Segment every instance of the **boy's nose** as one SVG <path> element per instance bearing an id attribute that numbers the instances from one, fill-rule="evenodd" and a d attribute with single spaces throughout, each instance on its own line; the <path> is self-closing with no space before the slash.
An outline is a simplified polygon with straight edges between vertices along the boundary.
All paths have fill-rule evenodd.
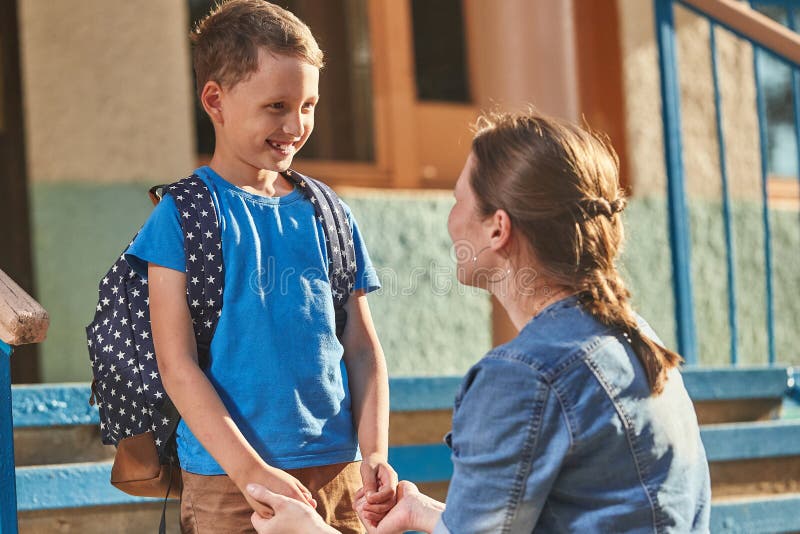
<path id="1" fill-rule="evenodd" d="M 285 133 L 298 137 L 302 136 L 303 130 L 303 124 L 302 119 L 299 113 L 297 114 L 292 113 L 286 117 L 283 125 L 283 129 Z"/>

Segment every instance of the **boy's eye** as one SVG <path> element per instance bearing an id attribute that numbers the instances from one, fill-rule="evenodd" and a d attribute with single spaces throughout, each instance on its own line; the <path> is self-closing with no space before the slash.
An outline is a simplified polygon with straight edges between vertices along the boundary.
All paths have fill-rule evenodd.
<path id="1" fill-rule="evenodd" d="M 269 108 L 276 109 L 283 109 L 284 105 L 282 102 L 276 102 L 278 103 L 273 103 L 268 105 Z"/>
<path id="2" fill-rule="evenodd" d="M 308 103 L 303 104 L 303 108 L 307 110 L 313 110 L 315 107 L 315 103 L 311 102 L 306 102 Z"/>

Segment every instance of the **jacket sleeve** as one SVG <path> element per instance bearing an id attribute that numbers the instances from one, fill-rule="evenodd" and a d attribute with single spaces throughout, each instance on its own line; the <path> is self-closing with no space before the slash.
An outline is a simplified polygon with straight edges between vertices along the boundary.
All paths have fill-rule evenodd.
<path id="1" fill-rule="evenodd" d="M 454 471 L 449 490 L 445 511 L 436 532 L 471 533 L 502 533 L 531 532 L 539 517 L 570 445 L 569 434 L 558 399 L 548 385 L 531 366 L 517 360 L 490 356 L 483 359 L 468 374 L 456 403 L 451 438 Z"/>

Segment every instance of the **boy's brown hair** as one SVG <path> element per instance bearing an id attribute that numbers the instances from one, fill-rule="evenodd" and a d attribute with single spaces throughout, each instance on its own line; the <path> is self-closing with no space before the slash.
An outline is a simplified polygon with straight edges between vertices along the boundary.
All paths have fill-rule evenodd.
<path id="1" fill-rule="evenodd" d="M 218 3 L 196 26 L 190 35 L 193 46 L 193 60 L 198 96 L 208 81 L 214 80 L 223 87 L 231 87 L 246 79 L 258 69 L 258 54 L 261 47 L 272 53 L 299 58 L 318 68 L 323 67 L 323 53 L 307 25 L 289 11 L 263 0 L 229 0 Z"/>

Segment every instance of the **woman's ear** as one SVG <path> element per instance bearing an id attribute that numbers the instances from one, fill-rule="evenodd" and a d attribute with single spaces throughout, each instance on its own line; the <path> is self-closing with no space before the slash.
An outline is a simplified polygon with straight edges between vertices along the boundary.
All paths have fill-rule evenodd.
<path id="1" fill-rule="evenodd" d="M 495 213 L 484 222 L 485 228 L 489 235 L 489 245 L 494 252 L 499 251 L 507 247 L 511 239 L 512 226 L 510 217 L 506 211 L 502 209 L 498 209 Z"/>
<path id="2" fill-rule="evenodd" d="M 201 93 L 200 98 L 203 107 L 213 123 L 223 124 L 222 107 L 222 95 L 223 91 L 220 85 L 215 81 L 208 81 L 204 86 Z"/>

